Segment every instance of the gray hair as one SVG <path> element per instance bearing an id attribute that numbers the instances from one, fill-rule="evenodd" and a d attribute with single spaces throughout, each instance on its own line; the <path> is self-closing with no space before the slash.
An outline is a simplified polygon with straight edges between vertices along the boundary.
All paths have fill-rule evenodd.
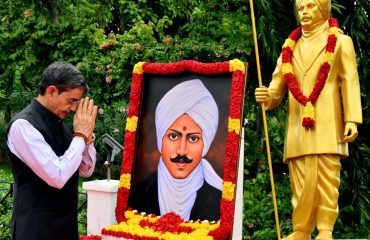
<path id="1" fill-rule="evenodd" d="M 71 89 L 78 88 L 82 88 L 87 92 L 88 88 L 87 82 L 80 71 L 73 65 L 69 63 L 65 62 L 55 62 L 50 64 L 43 73 L 41 83 L 40 81 L 38 92 L 40 95 L 44 95 L 47 87 L 53 85 L 57 87 L 60 92 Z"/>

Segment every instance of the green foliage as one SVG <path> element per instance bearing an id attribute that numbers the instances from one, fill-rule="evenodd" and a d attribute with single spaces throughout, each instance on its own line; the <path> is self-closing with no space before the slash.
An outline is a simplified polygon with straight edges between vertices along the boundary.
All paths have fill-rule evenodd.
<path id="1" fill-rule="evenodd" d="M 0 229 L 2 229 L 2 231 L 0 231 L 0 239 L 11 239 L 9 238 L 10 234 L 10 225 L 12 210 L 11 212 L 12 206 L 12 199 L 13 198 L 9 197 L 2 203 L 0 210 Z"/>
<path id="2" fill-rule="evenodd" d="M 340 212 L 335 231 L 336 236 L 340 236 L 343 238 L 365 238 L 370 236 L 370 229 L 368 228 L 370 221 L 370 213 L 369 209 L 370 203 L 370 191 L 368 187 L 370 183 L 370 178 L 368 174 L 368 169 L 370 169 L 370 147 L 363 144 L 360 145 L 358 141 L 356 141 L 350 145 L 350 159 L 346 159 L 342 160 L 342 168 L 340 193 L 339 204 L 341 207 Z M 353 229 L 357 229 L 357 232 L 353 232 Z"/>
<path id="3" fill-rule="evenodd" d="M 12 200 L 11 196 L 7 196 L 9 197 L 5 198 L 4 202 L 0 204 L 0 239 L 9 239 L 10 233 L 10 225 L 12 209 Z M 10 189 L 9 181 L 10 183 L 12 178 L 10 170 L 8 166 L 0 163 L 0 200 L 2 200 L 6 195 Z"/>
<path id="4" fill-rule="evenodd" d="M 80 236 L 87 235 L 87 201 L 87 194 L 84 192 L 80 192 L 84 190 L 81 190 L 80 188 L 78 203 L 79 210 L 81 207 L 81 209 L 78 213 L 78 228 L 79 234 Z"/>
<path id="5" fill-rule="evenodd" d="M 3 143 L 7 140 L 5 138 L 6 132 L 6 128 L 7 124 L 4 120 L 4 116 L 3 113 L 0 113 L 0 142 Z M 4 156 L 5 151 L 6 151 L 5 146 L 4 144 L 0 144 L 0 153 L 3 153 Z M 0 162 L 3 157 L 3 156 L 0 156 Z"/>
<path id="6" fill-rule="evenodd" d="M 245 182 L 243 198 L 244 200 L 244 231 L 245 229 L 244 236 L 248 239 L 274 239 L 277 235 L 275 226 L 274 209 L 273 205 L 270 181 L 268 170 L 267 161 L 261 166 L 260 173 L 256 177 Z M 290 192 L 289 183 L 289 179 L 288 175 L 283 175 L 280 177 L 275 179 L 276 183 L 275 187 L 277 198 L 277 202 L 281 232 L 286 236 L 291 230 L 290 222 L 291 216 Z"/>
<path id="7" fill-rule="evenodd" d="M 353 40 L 356 53 L 360 81 L 364 120 L 359 132 L 361 137 L 366 141 L 366 145 L 369 146 L 369 138 L 365 136 L 365 133 L 369 132 L 370 122 L 370 107 L 370 84 L 367 80 L 370 75 L 369 65 L 370 65 L 370 48 L 370 38 L 368 37 L 369 33 L 370 23 L 369 16 L 370 2 L 366 0 L 358 0 L 354 1 L 337 1 L 345 8 L 339 13 L 333 16 L 339 18 L 341 26 L 345 33 L 349 35 Z"/>
<path id="8" fill-rule="evenodd" d="M 99 114 L 99 120 L 96 124 L 96 128 L 95 132 L 96 136 L 100 136 L 95 140 L 99 143 L 101 142 L 101 136 L 107 133 L 117 140 L 123 146 L 123 135 L 126 123 L 127 109 L 127 103 L 123 102 L 114 102 L 111 107 L 101 108 L 104 112 L 101 114 Z M 107 177 L 106 168 L 103 164 L 108 154 L 109 149 L 105 146 L 100 145 L 102 144 L 96 144 L 96 147 L 99 161 L 96 167 L 95 171 L 100 177 L 105 179 Z M 112 179 L 119 179 L 122 155 L 117 155 L 113 163 Z"/>
<path id="9" fill-rule="evenodd" d="M 250 54 L 253 42 L 244 40 L 252 37 L 251 25 L 245 24 L 250 20 L 247 19 L 245 14 L 246 8 L 241 5 L 236 11 L 227 11 L 227 6 L 222 6 L 222 2 L 216 4 L 215 2 L 211 1 L 210 2 L 202 4 L 195 8 L 194 9 L 189 23 L 180 28 L 179 35 L 175 40 L 179 44 L 175 46 L 174 52 L 184 53 L 184 56 L 179 56 L 183 58 L 191 58 L 205 62 L 216 61 L 222 61 L 237 58 L 245 61 Z M 215 10 L 213 13 L 213 7 Z M 175 47 L 181 47 L 178 49 Z"/>

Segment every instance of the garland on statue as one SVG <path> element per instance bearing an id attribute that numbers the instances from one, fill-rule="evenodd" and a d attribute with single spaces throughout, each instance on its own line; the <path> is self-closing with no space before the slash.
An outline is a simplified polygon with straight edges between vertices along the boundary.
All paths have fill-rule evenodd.
<path id="1" fill-rule="evenodd" d="M 308 129 L 314 127 L 315 117 L 315 113 L 313 105 L 317 100 L 321 92 L 325 85 L 333 61 L 334 53 L 337 41 L 337 36 L 339 31 L 337 19 L 331 18 L 328 20 L 329 24 L 329 35 L 327 41 L 323 63 L 321 65 L 317 79 L 313 89 L 311 93 L 308 97 L 304 95 L 302 91 L 299 87 L 295 76 L 293 72 L 292 63 L 292 52 L 295 45 L 298 40 L 302 34 L 302 28 L 301 26 L 294 30 L 288 37 L 282 47 L 282 72 L 286 83 L 290 91 L 294 97 L 298 102 L 304 106 L 303 117 L 302 122 L 302 126 Z"/>

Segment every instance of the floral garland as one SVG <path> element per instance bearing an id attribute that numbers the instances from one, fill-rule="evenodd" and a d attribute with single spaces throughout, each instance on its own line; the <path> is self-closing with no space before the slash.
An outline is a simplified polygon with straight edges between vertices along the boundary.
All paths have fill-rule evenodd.
<path id="1" fill-rule="evenodd" d="M 234 213 L 234 201 L 237 161 L 239 157 L 239 151 L 242 108 L 244 92 L 245 66 L 240 60 L 234 59 L 235 60 L 215 63 L 202 63 L 191 60 L 187 60 L 171 63 L 161 63 L 139 62 L 134 66 L 129 105 L 124 142 L 124 149 L 120 180 L 117 196 L 117 203 L 115 212 L 118 225 L 105 227 L 102 231 L 103 235 L 122 236 L 128 233 L 133 238 L 140 233 L 140 239 L 156 240 L 163 239 L 213 239 L 217 240 L 226 239 L 230 234 L 232 230 Z M 207 238 L 199 237 L 199 228 L 203 228 L 202 225 L 187 222 L 174 216 L 174 212 L 162 216 L 162 220 L 154 220 L 150 217 L 138 222 L 133 222 L 131 212 L 128 208 L 128 200 L 131 186 L 132 176 L 131 174 L 134 161 L 135 145 L 141 96 L 142 94 L 143 74 L 173 74 L 188 71 L 200 74 L 220 74 L 230 72 L 232 73 L 230 100 L 230 107 L 228 117 L 228 131 L 226 140 L 224 166 L 224 173 L 220 211 L 220 219 L 219 223 L 211 224 L 206 233 Z M 168 218 L 175 219 L 180 227 L 174 231 L 168 231 L 162 232 L 168 224 Z M 198 238 L 190 238 L 194 233 Z M 185 238 L 178 238 L 183 235 Z"/>
<path id="2" fill-rule="evenodd" d="M 339 32 L 337 19 L 331 18 L 328 20 L 329 24 L 329 35 L 327 41 L 323 63 L 321 65 L 317 79 L 313 89 L 311 93 L 308 97 L 304 95 L 298 85 L 297 80 L 293 72 L 292 61 L 292 52 L 295 45 L 298 40 L 301 36 L 302 32 L 302 27 L 299 27 L 292 32 L 288 37 L 282 47 L 282 70 L 284 78 L 289 89 L 292 94 L 297 101 L 304 106 L 302 125 L 303 126 L 308 129 L 314 127 L 315 117 L 315 113 L 313 105 L 318 98 L 326 82 L 333 60 L 334 56 L 334 52 L 336 45 L 338 32 Z"/>
<path id="3" fill-rule="evenodd" d="M 212 240 L 213 236 L 208 236 L 209 232 L 219 227 L 219 222 L 197 221 L 185 221 L 178 215 L 172 212 L 159 217 L 151 214 L 140 213 L 129 209 L 124 213 L 126 221 L 123 221 L 116 225 L 105 227 L 102 231 L 102 235 L 128 239 L 173 240 L 197 240 L 201 239 L 208 240 Z"/>

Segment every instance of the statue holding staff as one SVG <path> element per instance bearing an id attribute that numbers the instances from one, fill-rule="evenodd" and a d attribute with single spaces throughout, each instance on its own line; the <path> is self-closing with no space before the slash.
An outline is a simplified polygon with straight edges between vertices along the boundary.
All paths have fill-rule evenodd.
<path id="1" fill-rule="evenodd" d="M 284 239 L 311 239 L 311 234 L 315 227 L 320 231 L 316 239 L 332 239 L 332 233 L 338 214 L 338 204 L 341 164 L 339 159 L 348 157 L 348 142 L 354 141 L 358 134 L 356 126 L 362 122 L 362 116 L 359 81 L 356 65 L 355 52 L 351 38 L 343 34 L 339 28 L 337 20 L 330 17 L 331 0 L 296 0 L 295 3 L 301 26 L 292 32 L 285 42 L 269 87 L 260 87 L 255 90 L 256 101 L 268 110 L 277 107 L 281 102 L 287 90 L 288 92 L 288 108 L 284 152 L 284 162 L 288 164 L 291 184 L 293 212 L 292 216 L 293 232 Z"/>

